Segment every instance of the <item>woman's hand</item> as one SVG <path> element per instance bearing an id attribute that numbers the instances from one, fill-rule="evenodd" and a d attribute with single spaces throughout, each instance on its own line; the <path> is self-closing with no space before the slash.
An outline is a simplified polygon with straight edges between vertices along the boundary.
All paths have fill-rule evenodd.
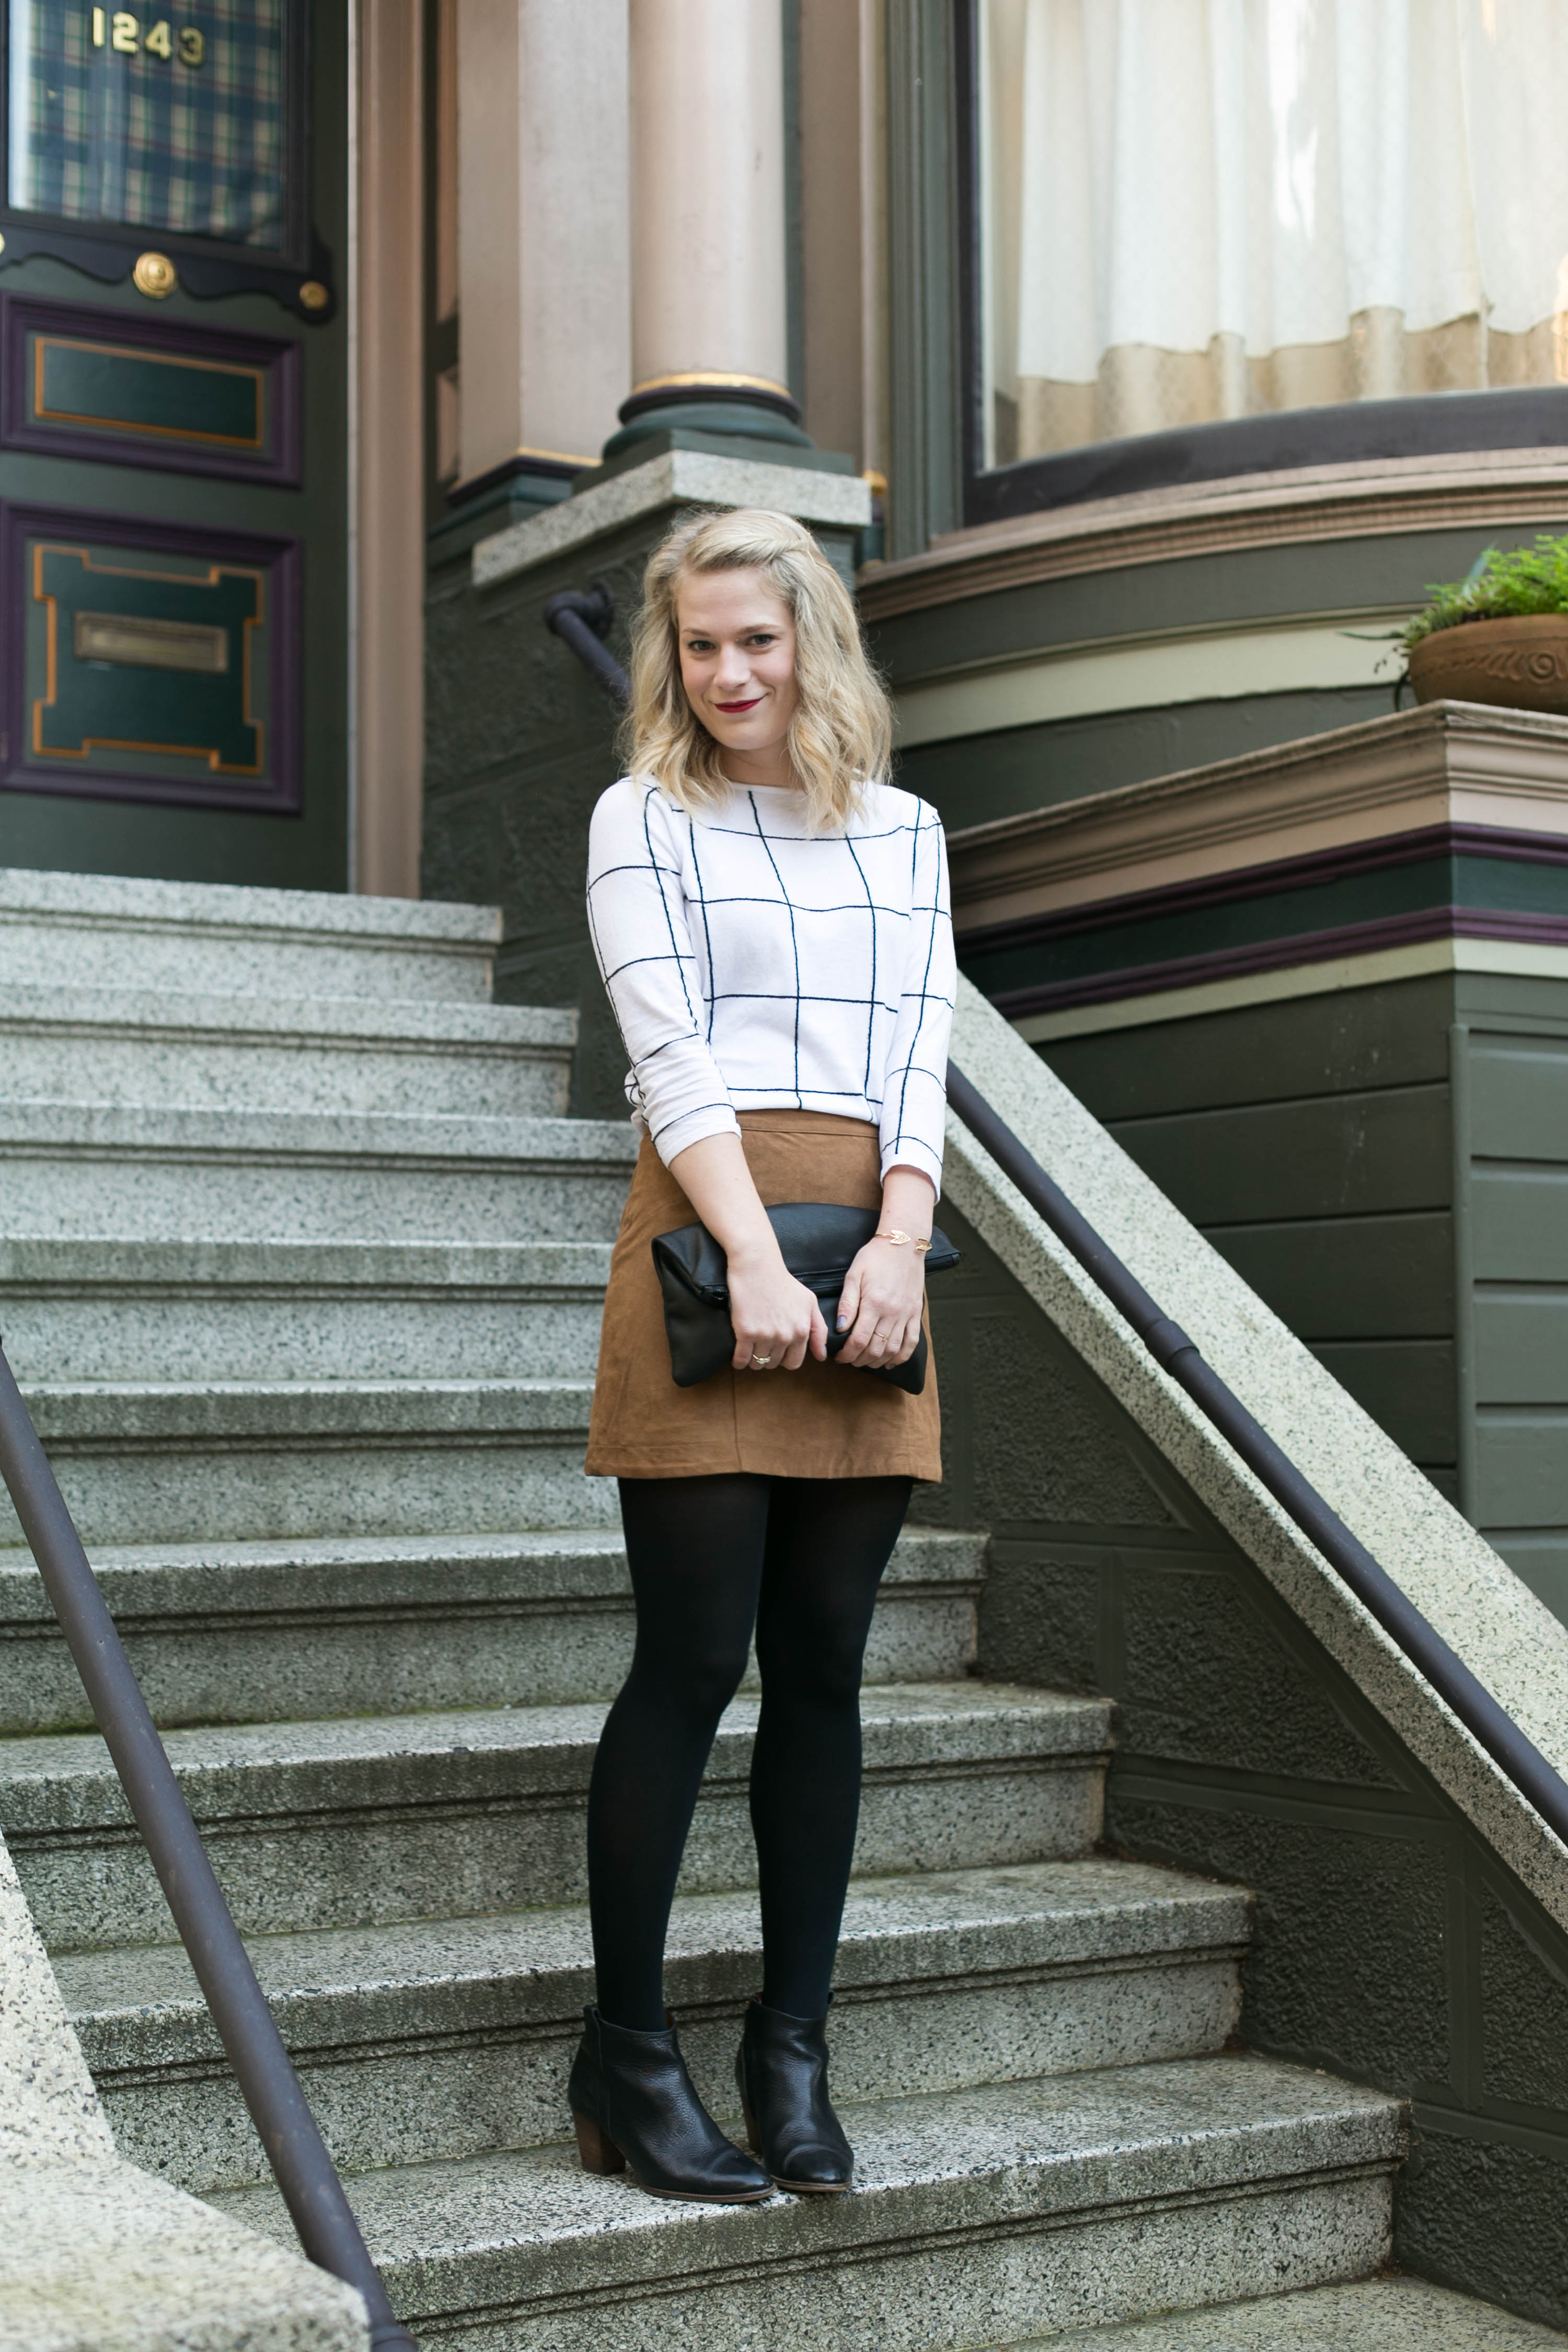
<path id="1" fill-rule="evenodd" d="M 837 1360 L 875 1369 L 897 1367 L 909 1360 L 919 1341 L 924 1291 L 924 1255 L 913 1244 L 930 1237 L 935 1196 L 929 1180 L 916 1171 L 894 1167 L 884 1181 L 881 1225 L 884 1230 L 905 1232 L 910 1238 L 895 1243 L 876 1235 L 863 1246 L 853 1261 L 841 1295 L 837 1319 L 838 1330 L 850 1334 Z"/>
<path id="2" fill-rule="evenodd" d="M 826 1355 L 827 1329 L 815 1294 L 789 1274 L 769 1227 L 771 1252 L 760 1246 L 754 1253 L 729 1255 L 727 1277 L 731 1318 L 737 1338 L 732 1364 L 736 1370 L 798 1370 L 808 1350 L 820 1360 Z"/>
<path id="3" fill-rule="evenodd" d="M 740 1136 L 727 1132 L 700 1139 L 674 1157 L 669 1169 L 703 1223 L 725 1251 L 731 1318 L 736 1335 L 733 1369 L 759 1372 L 799 1369 L 808 1349 L 821 1360 L 826 1354 L 827 1328 L 814 1294 L 789 1274 L 747 1165 Z"/>

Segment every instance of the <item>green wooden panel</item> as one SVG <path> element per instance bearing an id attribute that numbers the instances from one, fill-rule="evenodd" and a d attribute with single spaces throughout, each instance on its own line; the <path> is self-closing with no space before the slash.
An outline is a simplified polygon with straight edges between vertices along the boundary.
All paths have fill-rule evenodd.
<path id="1" fill-rule="evenodd" d="M 1160 709 L 1121 711 L 919 746 L 899 753 L 899 781 L 936 805 L 950 830 L 984 823 L 1256 751 L 1384 714 L 1388 699 L 1382 690 L 1350 689 L 1244 697 L 1173 705 Z M 969 609 L 963 601 L 941 608 L 954 617 Z"/>
<path id="2" fill-rule="evenodd" d="M 1536 1535 L 1482 1529 L 1507 1564 L 1557 1616 L 1568 1623 L 1568 1535 L 1552 1534 Z"/>
<path id="3" fill-rule="evenodd" d="M 1517 1039 L 1507 1044 L 1489 1036 L 1473 1039 L 1471 1053 L 1470 1150 L 1480 1158 L 1568 1163 L 1568 1042 L 1558 1044 L 1547 1038 Z"/>
<path id="4" fill-rule="evenodd" d="M 263 729 L 250 699 L 256 665 L 247 638 L 264 617 L 265 580 L 256 568 L 183 564 L 132 550 L 39 544 L 29 550 L 34 602 L 44 608 L 45 626 L 28 661 L 33 752 L 81 762 L 102 751 L 188 754 L 212 774 L 257 777 L 263 768 Z"/>
<path id="5" fill-rule="evenodd" d="M 1474 1169 L 1470 1182 L 1472 1249 L 1476 1279 L 1525 1283 L 1568 1282 L 1568 1173 L 1549 1168 L 1510 1169 L 1482 1166 Z"/>
<path id="6" fill-rule="evenodd" d="M 33 415 L 38 421 L 110 428 L 148 428 L 166 436 L 260 452 L 264 446 L 266 372 L 262 367 L 216 363 L 174 354 L 142 352 L 58 335 L 39 335 L 33 339 Z"/>
<path id="7" fill-rule="evenodd" d="M 1454 1276 L 1452 1222 L 1448 1213 L 1436 1211 L 1362 1219 L 1310 1220 L 1206 1231 L 1208 1238 L 1247 1283 L 1298 1335 L 1309 1340 L 1451 1338 L 1453 1325 Z"/>
<path id="8" fill-rule="evenodd" d="M 1568 1289 L 1489 1291 L 1481 1287 L 1475 1297 L 1474 1319 L 1478 1398 L 1484 1403 L 1568 1403 Z"/>
<path id="9" fill-rule="evenodd" d="M 1313 1354 L 1414 1461 L 1421 1465 L 1454 1463 L 1457 1452 L 1456 1391 L 1453 1346 L 1445 1340 L 1371 1340 L 1313 1345 Z"/>
<path id="10" fill-rule="evenodd" d="M 1457 1017 L 1472 1022 L 1479 1032 L 1495 1028 L 1512 1029 L 1520 1034 L 1542 1032 L 1568 1036 L 1568 979 L 1485 972 L 1465 971 L 1453 975 Z"/>
<path id="11" fill-rule="evenodd" d="M 1086 1106 L 1103 1119 L 1444 1081 L 1447 1076 L 1452 982 L 1446 974 L 1385 987 L 1345 990 L 1041 1045 L 1036 1049 Z"/>
<path id="12" fill-rule="evenodd" d="M 1432 1085 L 1379 1094 L 1361 1093 L 1323 1100 L 1236 1108 L 1162 1118 L 1109 1123 L 1122 1146 L 1194 1222 L 1207 1225 L 1447 1207 L 1452 1193 L 1447 1088 Z"/>
<path id="13" fill-rule="evenodd" d="M 1518 1529 L 1568 1528 L 1568 1410 L 1483 1408 L 1477 1416 L 1477 1524 Z"/>

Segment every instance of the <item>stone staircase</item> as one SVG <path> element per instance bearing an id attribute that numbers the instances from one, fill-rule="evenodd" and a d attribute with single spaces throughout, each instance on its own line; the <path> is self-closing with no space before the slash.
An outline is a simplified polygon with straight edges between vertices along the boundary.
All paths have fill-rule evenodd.
<path id="1" fill-rule="evenodd" d="M 581 1826 L 596 1726 L 625 1667 L 631 1620 L 612 1487 L 580 1472 L 599 1299 L 632 1150 L 626 1127 L 563 1118 L 572 1017 L 488 1003 L 494 919 L 476 909 L 16 873 L 0 876 L 0 1309 L 5 1342 L 394 2298 L 424 2340 L 497 2352 L 982 2346 L 1371 2277 L 1385 2262 L 1402 2114 L 1382 2095 L 1230 2051 L 1249 1915 L 1246 1893 L 1095 1853 L 1111 1722 L 1105 1703 L 971 1678 L 984 1539 L 916 1529 L 901 1542 L 877 1615 L 866 1693 L 867 1798 L 839 1976 L 834 2078 L 860 2165 L 853 2197 L 722 2210 L 660 2203 L 576 2167 L 563 2089 L 590 1976 Z M 289 2228 L 14 1521 L 0 1550 L 0 1822 L 123 2154 L 277 2237 Z M 760 1972 L 744 1788 L 754 1700 L 743 1694 L 725 1722 L 705 1786 L 672 1932 L 668 1984 L 698 2081 L 727 2119 L 738 2015 Z M 1247 2344 L 1328 2341 L 1304 2317 Z"/>

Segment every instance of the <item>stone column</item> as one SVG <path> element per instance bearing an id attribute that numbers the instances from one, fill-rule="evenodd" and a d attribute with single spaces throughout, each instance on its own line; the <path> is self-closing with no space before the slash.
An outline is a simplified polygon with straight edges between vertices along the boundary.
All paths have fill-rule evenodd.
<path id="1" fill-rule="evenodd" d="M 626 0 L 460 0 L 458 22 L 458 242 L 459 282 L 460 489 L 510 493 L 514 509 L 563 495 L 573 472 L 593 464 L 631 373 Z"/>
<path id="2" fill-rule="evenodd" d="M 620 410 L 624 429 L 610 441 L 606 457 L 639 438 L 678 425 L 809 446 L 788 387 L 783 34 L 781 0 L 630 0 L 632 205 L 632 393 Z"/>

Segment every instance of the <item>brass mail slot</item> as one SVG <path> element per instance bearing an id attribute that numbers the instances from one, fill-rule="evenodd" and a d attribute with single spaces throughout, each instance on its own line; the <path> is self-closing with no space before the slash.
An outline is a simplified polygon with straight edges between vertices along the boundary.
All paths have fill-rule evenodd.
<path id="1" fill-rule="evenodd" d="M 206 675 L 226 674 L 229 665 L 228 632 L 220 626 L 78 610 L 73 618 L 73 649 L 76 658 Z"/>

